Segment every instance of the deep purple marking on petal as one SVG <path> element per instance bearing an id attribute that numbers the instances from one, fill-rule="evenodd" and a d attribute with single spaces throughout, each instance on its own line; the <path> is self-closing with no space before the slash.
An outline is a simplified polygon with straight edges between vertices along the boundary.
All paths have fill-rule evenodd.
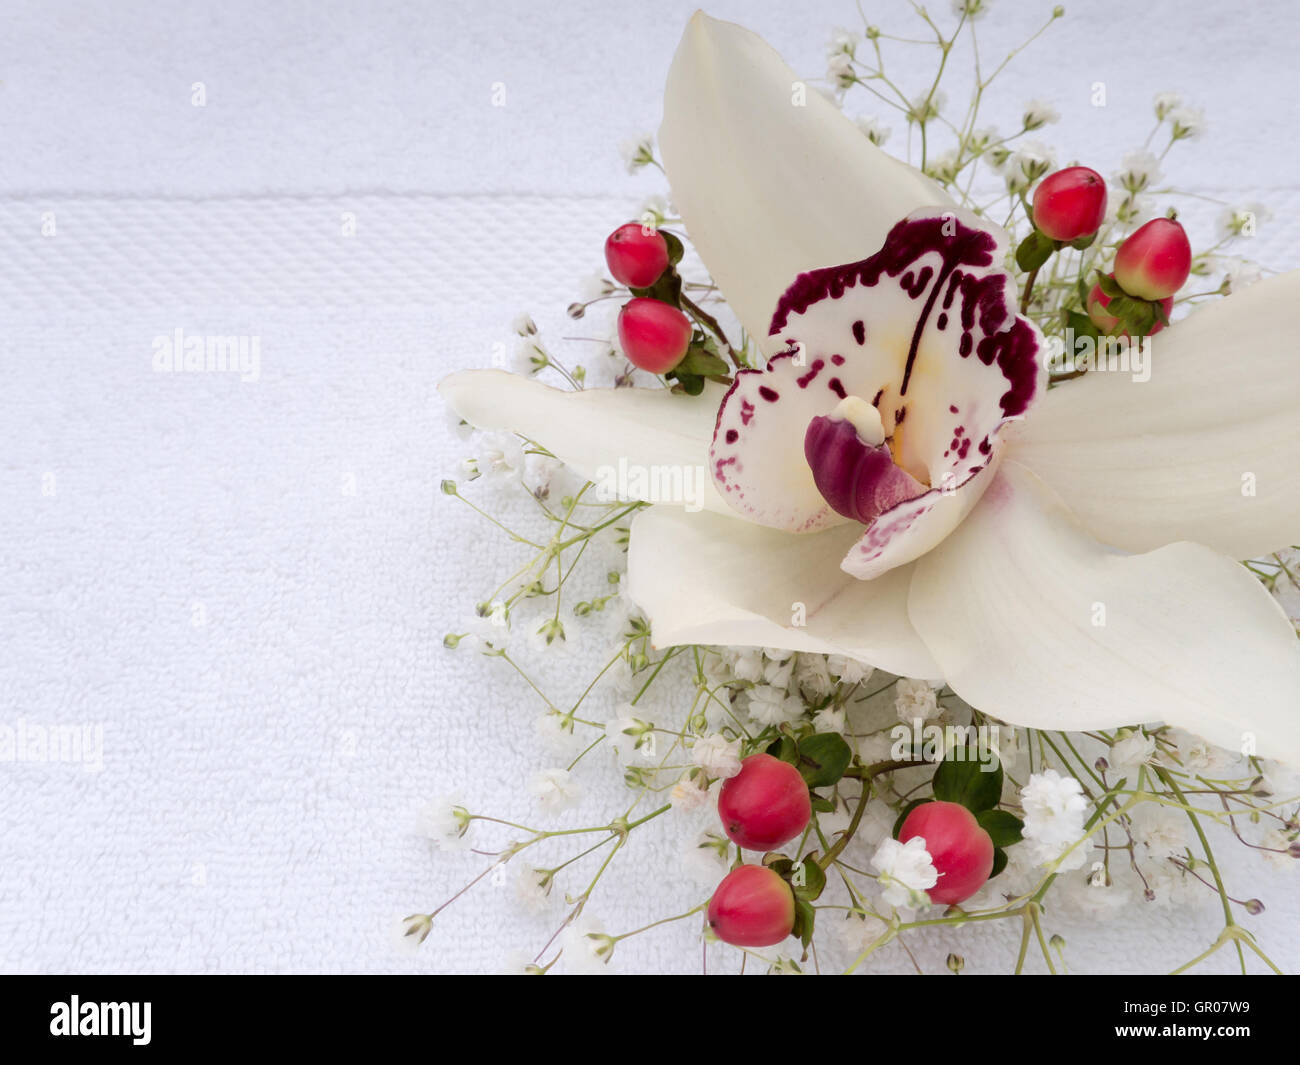
<path id="1" fill-rule="evenodd" d="M 950 405 L 949 410 L 950 412 L 955 414 L 959 412 L 958 406 L 954 405 Z"/>
<path id="2" fill-rule="evenodd" d="M 780 397 L 779 393 L 768 386 L 764 385 L 759 387 L 759 395 L 766 401 L 770 403 L 776 402 Z"/>
<path id="3" fill-rule="evenodd" d="M 743 425 L 748 426 L 753 417 L 755 412 L 755 408 L 749 401 L 742 398 L 740 416 Z"/>
<path id="4" fill-rule="evenodd" d="M 858 320 L 853 323 L 852 329 L 853 335 L 858 345 L 865 344 L 866 335 L 865 332 L 865 325 L 862 320 Z"/>
<path id="5" fill-rule="evenodd" d="M 833 377 L 828 383 L 828 388 L 836 394 L 841 399 L 845 399 L 847 394 L 842 383 L 838 377 Z"/>
<path id="6" fill-rule="evenodd" d="M 725 439 L 728 444 L 733 444 L 738 440 L 739 434 L 738 430 L 734 429 L 728 429 Z"/>
<path id="7" fill-rule="evenodd" d="M 839 298 L 847 288 L 860 284 L 869 287 L 875 286 L 883 276 L 897 277 L 927 253 L 936 252 L 955 265 L 959 263 L 975 267 L 987 267 L 992 263 L 997 244 L 992 234 L 970 227 L 950 217 L 935 216 L 901 220 L 890 231 L 881 250 L 867 259 L 841 266 L 820 269 L 800 274 L 779 301 L 770 324 L 769 334 L 774 335 L 784 328 L 792 314 L 804 314 L 812 304 L 826 298 Z M 955 234 L 944 235 L 944 227 L 955 225 Z"/>
<path id="8" fill-rule="evenodd" d="M 809 372 L 801 376 L 797 380 L 798 386 L 802 389 L 806 388 L 817 376 L 826 365 L 823 359 L 817 358 L 811 365 Z"/>
<path id="9" fill-rule="evenodd" d="M 947 313 L 941 313 L 938 317 L 936 321 L 937 328 L 942 331 L 946 329 L 948 322 L 948 317 Z"/>
<path id="10" fill-rule="evenodd" d="M 907 409 L 905 406 L 897 409 L 894 415 L 894 423 L 895 427 L 902 424 L 905 419 L 907 413 Z"/>
<path id="11" fill-rule="evenodd" d="M 1038 344 L 1032 328 L 1025 320 L 1018 318 L 1009 330 L 987 336 L 979 342 L 979 356 L 987 365 L 995 361 L 1011 386 L 999 400 L 1004 414 L 1009 417 L 1024 414 L 1038 392 Z"/>
<path id="12" fill-rule="evenodd" d="M 833 354 L 831 357 L 832 364 L 836 366 L 840 366 L 844 364 L 845 360 L 844 356 L 839 354 Z"/>

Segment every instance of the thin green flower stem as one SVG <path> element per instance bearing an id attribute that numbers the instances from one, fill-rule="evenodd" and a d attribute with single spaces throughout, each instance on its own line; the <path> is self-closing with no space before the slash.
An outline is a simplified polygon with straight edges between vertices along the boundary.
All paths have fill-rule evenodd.
<path id="1" fill-rule="evenodd" d="M 457 489 L 453 497 L 462 502 L 472 510 L 506 533 L 512 540 L 530 546 L 539 551 L 544 550 L 541 545 L 512 530 L 464 496 Z"/>
<path id="2" fill-rule="evenodd" d="M 845 772 L 844 777 L 855 777 L 861 780 L 862 786 L 859 800 L 848 827 L 833 846 L 816 863 L 825 872 L 848 845 L 860 826 L 870 795 L 874 780 L 877 776 L 899 769 L 913 767 L 926 763 L 912 760 L 898 760 L 878 763 L 862 768 L 856 772 L 849 770 Z"/>
<path id="3" fill-rule="evenodd" d="M 600 680 L 618 661 L 624 657 L 633 640 L 627 640 L 596 675 L 583 691 L 571 708 L 570 714 L 575 713 L 585 700 Z"/>
<path id="4" fill-rule="evenodd" d="M 565 868 L 591 853 L 607 844 L 612 840 L 616 838 L 616 834 L 611 834 L 594 844 L 578 853 L 551 869 L 541 870 L 552 876 L 560 872 Z"/>
<path id="5" fill-rule="evenodd" d="M 637 693 L 630 701 L 630 705 L 635 706 L 651 685 L 664 667 L 682 648 L 676 647 L 670 650 L 656 665 L 650 676 Z"/>
<path id="6" fill-rule="evenodd" d="M 1046 964 L 1051 975 L 1058 975 L 1042 930 L 1039 916 L 1040 908 L 1035 905 L 1030 907 L 1030 912 L 1035 933 Z"/>
<path id="7" fill-rule="evenodd" d="M 642 933 L 662 925 L 686 919 L 704 910 L 709 905 L 707 901 L 681 914 L 660 919 L 635 930 L 611 937 L 617 942 Z"/>
<path id="8" fill-rule="evenodd" d="M 590 528 L 580 535 L 576 536 L 556 545 L 556 550 L 562 550 L 580 541 L 589 537 L 620 520 L 624 517 L 647 505 L 643 502 L 637 501 L 610 518 Z"/>
<path id="9" fill-rule="evenodd" d="M 1224 913 L 1225 929 L 1231 929 L 1235 924 L 1228 895 L 1210 845 L 1198 818 L 1186 805 L 1184 796 L 1177 782 L 1170 773 L 1162 769 L 1157 768 L 1156 772 L 1184 805 L 1189 819 L 1195 831 L 1205 853 L 1206 860 L 1216 885 Z M 1233 940 L 1243 975 L 1246 971 L 1244 954 L 1239 938 Z"/>
<path id="10" fill-rule="evenodd" d="M 584 757 L 599 745 L 605 741 L 606 735 L 602 734 L 594 739 L 589 745 L 576 755 L 566 768 L 567 771 L 572 771 Z"/>
<path id="11" fill-rule="evenodd" d="M 1088 764 L 1070 740 L 1068 734 L 1064 732 L 1057 733 L 1083 769 L 1090 775 L 1100 790 L 1105 791 L 1107 786 Z M 1053 746 L 1053 751 L 1058 749 L 1048 740 L 1049 745 Z M 1062 757 L 1063 763 L 1067 760 Z"/>
<path id="12" fill-rule="evenodd" d="M 529 675 L 509 656 L 508 652 L 502 650 L 496 655 L 513 667 L 516 671 L 543 701 L 550 707 L 555 705 L 541 690 L 533 681 Z"/>

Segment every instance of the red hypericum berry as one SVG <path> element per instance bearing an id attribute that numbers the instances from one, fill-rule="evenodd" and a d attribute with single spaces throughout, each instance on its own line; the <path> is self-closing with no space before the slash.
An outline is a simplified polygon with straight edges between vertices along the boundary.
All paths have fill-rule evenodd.
<path id="1" fill-rule="evenodd" d="M 1054 240 L 1068 242 L 1092 235 L 1099 229 L 1105 216 L 1107 192 L 1104 180 L 1097 172 L 1087 167 L 1076 166 L 1060 170 L 1045 177 L 1037 187 L 1033 201 L 1033 220 L 1037 229 Z"/>
<path id="2" fill-rule="evenodd" d="M 795 917 L 795 902 L 791 886 L 771 869 L 761 865 L 741 865 L 730 872 L 716 888 L 707 908 L 708 922 L 719 939 L 736 946 L 759 947 L 775 945 L 785 939 L 791 932 Z"/>
<path id="3" fill-rule="evenodd" d="M 610 272 L 619 283 L 632 288 L 646 288 L 654 284 L 669 266 L 669 252 L 665 239 L 658 231 L 636 223 L 628 223 L 615 230 L 607 239 L 605 245 L 605 257 Z"/>
<path id="4" fill-rule="evenodd" d="M 672 370 L 684 357 L 691 341 L 692 327 L 690 320 L 679 310 L 664 302 L 651 298 L 638 297 L 631 300 L 622 307 L 618 319 L 618 332 L 621 346 L 626 357 L 636 366 L 651 373 L 662 374 Z"/>
<path id="5" fill-rule="evenodd" d="M 1192 250 L 1184 229 L 1177 221 L 1166 218 L 1158 218 L 1144 224 L 1124 241 L 1116 254 L 1114 276 L 1122 289 L 1131 296 L 1153 301 L 1172 296 L 1186 281 L 1191 270 Z"/>
<path id="6" fill-rule="evenodd" d="M 1118 324 L 1119 320 L 1105 311 L 1109 305 L 1111 297 L 1107 296 L 1098 285 L 1094 285 L 1087 299 L 1087 312 L 1092 322 L 1102 333 L 1107 334 Z M 1166 319 L 1171 315 L 1174 301 L 1171 295 L 1159 301 Z M 1165 328 L 1165 323 L 1158 316 L 1147 335 L 1153 335 Z"/>
<path id="7" fill-rule="evenodd" d="M 928 890 L 929 897 L 935 903 L 949 905 L 961 902 L 976 893 L 989 879 L 994 859 L 994 848 L 991 838 L 968 809 L 957 803 L 934 800 L 915 807 L 904 821 L 897 838 L 903 843 L 914 837 L 922 837 L 939 877 L 937 884 Z"/>
<path id="8" fill-rule="evenodd" d="M 725 781 L 719 793 L 718 810 L 726 834 L 742 848 L 766 851 L 786 842 L 804 831 L 811 817 L 811 802 L 808 786 L 793 765 L 761 752 L 744 759 L 739 774 Z"/>

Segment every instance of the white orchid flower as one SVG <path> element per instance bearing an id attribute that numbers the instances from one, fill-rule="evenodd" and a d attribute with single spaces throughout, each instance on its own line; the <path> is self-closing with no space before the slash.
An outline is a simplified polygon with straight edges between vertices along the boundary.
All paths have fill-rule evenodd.
<path id="1" fill-rule="evenodd" d="M 741 28 L 695 15 L 669 72 L 660 142 L 673 196 L 694 244 L 737 315 L 771 362 L 693 398 L 645 388 L 564 393 L 518 376 L 486 370 L 449 376 L 440 391 L 467 422 L 534 438 L 586 477 L 617 466 L 709 471 L 695 508 L 656 502 L 634 518 L 629 551 L 629 594 L 649 615 L 656 642 L 762 646 L 849 656 L 903 675 L 944 680 L 971 705 L 1017 726 L 1081 731 L 1165 720 L 1227 747 L 1300 763 L 1300 641 L 1280 606 L 1239 562 L 1287 546 L 1300 534 L 1300 356 L 1294 337 L 1300 271 L 1268 280 L 1207 306 L 1159 335 L 1150 381 L 1099 372 L 1047 392 L 1037 328 L 1015 313 L 1015 283 L 1002 269 L 1006 238 L 988 223 L 954 207 L 928 179 L 882 152 L 818 92 L 799 93 L 796 76 L 760 38 Z"/>

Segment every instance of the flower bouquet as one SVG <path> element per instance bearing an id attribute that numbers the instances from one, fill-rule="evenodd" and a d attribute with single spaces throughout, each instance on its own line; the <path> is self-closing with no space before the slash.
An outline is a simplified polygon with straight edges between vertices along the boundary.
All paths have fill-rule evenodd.
<path id="1" fill-rule="evenodd" d="M 625 940 L 676 923 L 702 938 L 706 970 L 865 971 L 918 934 L 951 937 L 947 967 L 960 972 L 969 929 L 997 930 L 1013 971 L 1065 971 L 1073 962 L 1056 917 L 1217 902 L 1222 929 L 1176 971 L 1227 955 L 1242 972 L 1279 968 L 1246 924 L 1265 904 L 1232 888 L 1218 856 L 1233 846 L 1285 867 L 1297 859 L 1300 653 L 1294 621 L 1300 504 L 1300 385 L 1288 317 L 1300 293 L 1300 272 L 1265 278 L 1230 247 L 1253 233 L 1263 209 L 1225 205 L 1221 240 L 1198 249 L 1177 216 L 1181 193 L 1159 183 L 1170 149 L 1199 135 L 1204 118 L 1168 93 L 1156 98 L 1153 134 L 1110 181 L 1083 160 L 1061 168 L 1030 135 L 1057 118 L 1049 104 L 1032 103 L 1009 135 L 980 125 L 981 102 L 1017 50 L 993 67 L 979 49 L 980 0 L 962 0 L 943 24 L 920 7 L 921 39 L 896 37 L 871 24 L 832 36 L 826 88 L 805 83 L 754 33 L 696 14 L 669 70 L 660 133 L 628 146 L 629 166 L 662 168 L 669 193 L 611 232 L 604 249 L 608 271 L 567 313 L 602 334 L 547 344 L 530 316 L 518 319 L 515 365 L 453 373 L 439 388 L 474 453 L 442 491 L 497 534 L 503 575 L 445 647 L 521 676 L 539 700 L 536 717 L 555 757 L 530 783 L 549 826 L 449 800 L 425 811 L 423 831 L 446 846 L 474 849 L 483 863 L 445 903 L 404 920 L 401 935 L 419 944 L 474 884 L 511 877 L 525 903 L 554 909 L 552 924 L 512 964 L 519 972 L 607 968 Z M 644 824 L 670 818 L 701 884 L 685 901 L 628 930 L 603 928 L 592 903 Z M 533 676 L 537 655 L 570 654 L 578 642 L 607 644 L 589 676 L 558 700 Z M 622 775 L 627 800 L 592 824 L 558 814 L 600 773 Z M 897 113 L 907 130 L 906 160 L 887 153 L 884 124 L 844 113 L 859 98 Z M 960 47 L 973 63 L 971 98 L 950 108 L 943 91 Z M 924 73 L 920 93 L 905 91 L 885 65 L 893 48 Z M 670 897 L 667 869 L 639 878 L 642 901 Z"/>

